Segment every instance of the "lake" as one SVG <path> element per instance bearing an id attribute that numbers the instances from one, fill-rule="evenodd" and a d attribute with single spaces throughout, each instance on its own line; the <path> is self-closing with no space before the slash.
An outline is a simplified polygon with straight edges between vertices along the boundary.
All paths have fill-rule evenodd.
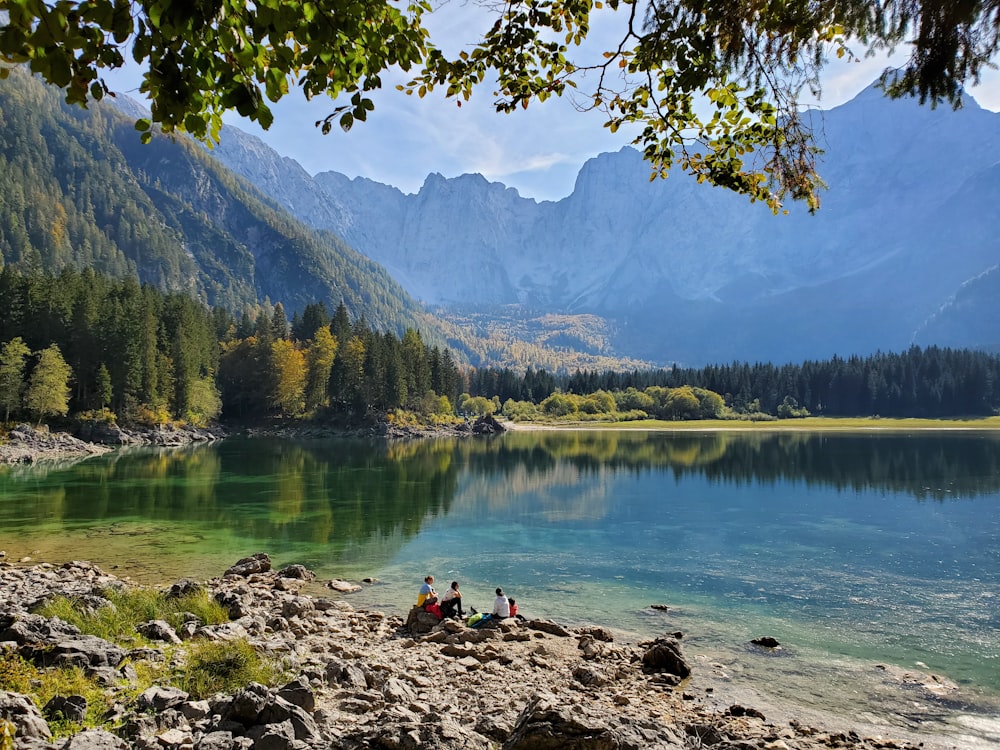
<path id="1" fill-rule="evenodd" d="M 217 576 L 240 557 L 266 550 L 278 565 L 302 562 L 324 579 L 376 577 L 380 582 L 348 597 L 356 605 L 405 614 L 425 573 L 435 574 L 439 590 L 460 579 L 467 603 L 487 610 L 497 585 L 518 599 L 522 613 L 572 624 L 602 624 L 639 639 L 681 629 L 685 652 L 721 692 L 757 688 L 816 712 L 848 716 L 909 731 L 961 735 L 966 747 L 990 747 L 1000 740 L 1000 435 L 991 432 L 839 433 L 560 431 L 515 431 L 496 438 L 410 441 L 233 439 L 183 450 L 126 450 L 73 464 L 0 468 L 0 546 L 11 559 L 88 559 L 120 575 L 155 583 Z M 936 699 L 901 677 L 903 670 L 939 675 L 959 685 Z M 784 645 L 777 653 L 749 646 L 751 638 L 772 635 Z"/>

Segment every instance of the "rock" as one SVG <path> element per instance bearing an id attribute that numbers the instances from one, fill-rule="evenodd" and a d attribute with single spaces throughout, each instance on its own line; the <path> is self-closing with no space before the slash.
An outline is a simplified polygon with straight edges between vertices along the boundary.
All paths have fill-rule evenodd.
<path id="1" fill-rule="evenodd" d="M 239 722 L 244 725 L 248 726 L 256 723 L 260 714 L 268 704 L 270 696 L 267 688 L 259 683 L 252 683 L 245 688 L 236 693 L 222 714 L 223 718 Z"/>
<path id="2" fill-rule="evenodd" d="M 172 687 L 152 686 L 141 693 L 136 700 L 136 704 L 139 710 L 151 710 L 157 712 L 161 712 L 179 705 L 188 700 L 189 694 L 180 689 Z"/>
<path id="3" fill-rule="evenodd" d="M 226 571 L 225 576 L 236 576 L 247 577 L 254 574 L 267 572 L 271 570 L 271 558 L 265 553 L 261 552 L 240 560 Z"/>
<path id="4" fill-rule="evenodd" d="M 691 669 L 681 653 L 679 644 L 676 639 L 670 637 L 654 640 L 648 647 L 641 658 L 644 671 L 651 673 L 658 673 L 665 672 L 683 679 L 688 677 L 691 673 Z"/>
<path id="5" fill-rule="evenodd" d="M 572 633 L 564 627 L 554 622 L 546 620 L 528 620 L 522 624 L 526 627 L 535 630 L 562 637 L 571 637 Z"/>
<path id="6" fill-rule="evenodd" d="M 82 723 L 86 717 L 87 707 L 87 701 L 84 696 L 76 695 L 69 696 L 54 696 L 43 706 L 43 713 L 49 720 L 57 720 L 61 719 L 72 722 Z"/>
<path id="7" fill-rule="evenodd" d="M 744 716 L 757 718 L 761 720 L 765 720 L 765 715 L 761 712 L 755 709 L 742 706 L 737 704 L 733 704 L 726 709 L 726 714 L 731 716 L 740 717 Z"/>
<path id="8" fill-rule="evenodd" d="M 195 594 L 201 592 L 204 588 L 201 584 L 191 579 L 185 578 L 174 583 L 170 588 L 166 594 L 166 598 L 173 599 Z"/>
<path id="9" fill-rule="evenodd" d="M 579 706 L 566 706 L 554 696 L 543 694 L 533 698 L 521 713 L 509 738 L 502 746 L 504 750 L 638 750 L 646 748 L 680 750 L 685 746 L 665 727 L 658 731 L 648 727 L 641 727 L 630 721 L 622 721 L 617 716 L 580 710 Z"/>
<path id="10" fill-rule="evenodd" d="M 325 584 L 327 588 L 343 593 L 353 593 L 362 590 L 362 586 L 339 579 L 332 579 Z"/>
<path id="11" fill-rule="evenodd" d="M 286 684 L 278 690 L 278 696 L 286 700 L 290 703 L 311 713 L 315 708 L 315 695 L 308 681 L 309 680 L 301 676 L 295 680 Z"/>
<path id="12" fill-rule="evenodd" d="M 304 566 L 300 564 L 291 564 L 279 570 L 277 574 L 279 578 L 290 578 L 304 580 L 312 580 L 316 578 L 315 573 Z"/>
<path id="13" fill-rule="evenodd" d="M 165 748 L 165 750 L 180 750 L 183 748 L 193 748 L 194 743 L 192 733 L 179 728 L 172 728 L 157 736 L 157 741 L 160 747 Z"/>
<path id="14" fill-rule="evenodd" d="M 136 631 L 141 635 L 151 640 L 161 641 L 168 643 L 178 644 L 182 642 L 174 629 L 165 620 L 153 620 L 136 625 Z"/>
<path id="15" fill-rule="evenodd" d="M 61 746 L 60 750 L 128 750 L 129 746 L 124 740 L 103 729 L 86 729 L 72 736 Z"/>
<path id="16" fill-rule="evenodd" d="M 429 633 L 441 622 L 436 616 L 419 607 L 414 606 L 410 609 L 404 626 L 413 634 Z"/>
<path id="17" fill-rule="evenodd" d="M 478 435 L 489 434 L 499 434 L 506 431 L 505 427 L 491 415 L 483 415 L 476 419 L 471 428 L 473 433 Z"/>
<path id="18" fill-rule="evenodd" d="M 752 639 L 751 643 L 758 646 L 771 649 L 775 649 L 781 646 L 780 642 L 775 638 L 768 636 Z"/>
<path id="19" fill-rule="evenodd" d="M 665 612 L 670 609 L 668 605 L 662 604 L 651 604 L 650 608 L 657 611 L 661 611 Z"/>
<path id="20" fill-rule="evenodd" d="M 28 697 L 20 694 L 0 690 L 0 715 L 13 723 L 16 730 L 15 736 L 19 738 L 40 738 L 46 740 L 50 740 L 52 736 L 50 728 L 40 712 Z"/>
<path id="21" fill-rule="evenodd" d="M 39 648 L 30 649 L 33 660 L 46 666 L 75 666 L 85 669 L 89 667 L 116 667 L 126 658 L 126 651 L 115 645 L 96 636 L 81 635 L 63 639 Z"/>
<path id="22" fill-rule="evenodd" d="M 614 636 L 610 631 L 602 627 L 589 626 L 580 628 L 577 632 L 582 636 L 588 636 L 597 641 L 608 643 L 614 642 Z"/>
<path id="23" fill-rule="evenodd" d="M 706 723 L 697 723 L 695 724 L 689 724 L 684 727 L 685 733 L 693 739 L 696 747 L 712 746 L 720 744 L 726 739 L 714 725 Z"/>
<path id="24" fill-rule="evenodd" d="M 319 728 L 310 714 L 303 709 L 290 703 L 279 696 L 274 696 L 259 714 L 258 721 L 264 724 L 283 724 L 287 722 L 291 724 L 294 738 L 311 744 L 321 739 Z"/>

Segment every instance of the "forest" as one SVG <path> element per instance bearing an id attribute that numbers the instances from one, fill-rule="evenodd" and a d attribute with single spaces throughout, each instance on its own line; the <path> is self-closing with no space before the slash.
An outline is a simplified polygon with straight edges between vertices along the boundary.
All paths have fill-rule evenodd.
<path id="1" fill-rule="evenodd" d="M 66 269 L 56 276 L 23 273 L 8 265 L 0 273 L 0 412 L 4 421 L 70 418 L 156 425 L 174 421 L 200 426 L 219 419 L 241 421 L 268 419 L 352 422 L 389 417 L 390 421 L 436 422 L 497 413 L 517 420 L 556 419 L 617 421 L 649 418 L 684 420 L 710 418 L 763 420 L 809 416 L 957 417 L 991 416 L 1000 412 L 1000 357 L 980 352 L 932 347 L 798 364 L 738 363 L 695 368 L 619 371 L 576 371 L 570 374 L 463 366 L 449 349 L 426 344 L 418 331 L 380 332 L 362 317 L 352 321 L 343 303 L 331 314 L 322 302 L 308 304 L 289 319 L 282 305 L 266 303 L 235 317 L 223 307 L 210 308 L 183 293 L 166 293 L 130 278 L 114 279 L 89 270 Z"/>

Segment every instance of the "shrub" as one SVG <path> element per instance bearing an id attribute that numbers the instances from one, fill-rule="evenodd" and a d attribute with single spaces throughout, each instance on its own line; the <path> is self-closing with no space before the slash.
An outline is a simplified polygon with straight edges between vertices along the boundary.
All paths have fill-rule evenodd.
<path id="1" fill-rule="evenodd" d="M 245 638 L 231 641 L 207 641 L 189 644 L 185 668 L 171 681 L 178 687 L 184 690 L 197 699 L 204 699 L 218 692 L 234 693 L 252 682 L 269 684 L 279 676 L 281 671 L 276 663 L 261 656 Z"/>

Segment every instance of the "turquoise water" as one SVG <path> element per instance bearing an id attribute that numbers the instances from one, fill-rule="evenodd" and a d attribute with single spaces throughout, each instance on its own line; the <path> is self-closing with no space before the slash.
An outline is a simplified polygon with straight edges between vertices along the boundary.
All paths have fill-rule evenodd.
<path id="1" fill-rule="evenodd" d="M 147 582 L 218 575 L 239 557 L 265 550 L 280 564 L 302 562 L 324 577 L 380 579 L 352 598 L 359 604 L 405 613 L 425 573 L 435 574 L 440 589 L 458 578 L 469 604 L 488 608 L 497 584 L 518 598 L 523 613 L 574 623 L 595 622 L 644 638 L 681 629 L 688 644 L 725 672 L 744 672 L 748 679 L 780 673 L 792 694 L 814 691 L 818 680 L 831 684 L 813 699 L 817 706 L 854 712 L 850 700 L 870 700 L 880 685 L 870 677 L 873 663 L 930 670 L 958 683 L 960 697 L 932 711 L 959 707 L 991 714 L 1000 692 L 1000 436 L 991 433 L 951 432 L 892 435 L 582 432 L 513 432 L 495 439 L 423 441 L 392 445 L 346 440 L 317 441 L 233 440 L 188 450 L 122 452 L 67 467 L 16 467 L 0 474 L 0 546 L 12 559 L 87 559 Z M 784 643 L 786 659 L 765 659 L 745 644 L 759 635 L 772 635 Z"/>

